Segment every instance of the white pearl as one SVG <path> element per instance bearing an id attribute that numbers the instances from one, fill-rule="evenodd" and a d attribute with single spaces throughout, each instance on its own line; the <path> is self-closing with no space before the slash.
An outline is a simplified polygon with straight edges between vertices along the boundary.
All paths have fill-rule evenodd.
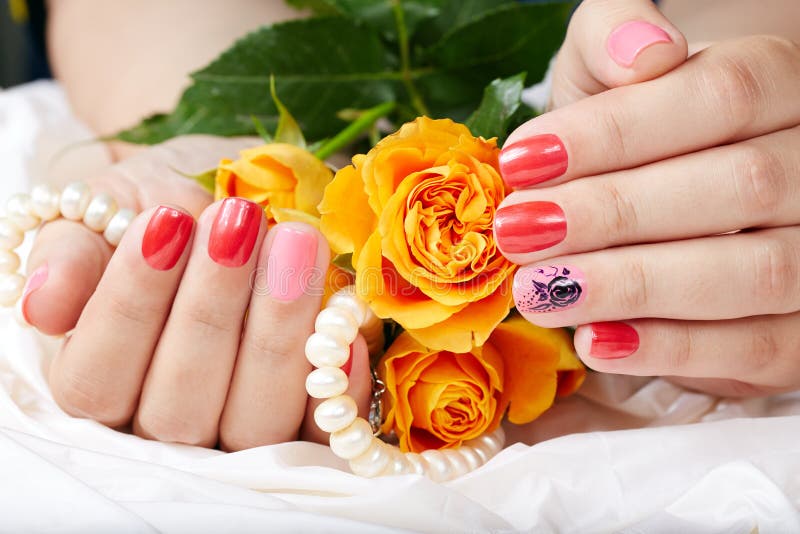
<path id="1" fill-rule="evenodd" d="M 103 232 L 111 219 L 117 212 L 118 206 L 114 198 L 107 194 L 101 193 L 92 198 L 84 214 L 83 221 L 87 227 L 97 232 Z"/>
<path id="2" fill-rule="evenodd" d="M 305 354 L 309 362 L 316 367 L 340 367 L 346 363 L 350 356 L 349 344 L 343 338 L 321 333 L 313 333 L 308 339 L 305 346 Z"/>
<path id="3" fill-rule="evenodd" d="M 417 453 L 405 453 L 406 460 L 408 461 L 412 469 L 410 472 L 425 476 L 427 468 L 427 463 L 425 459 L 421 455 Z"/>
<path id="4" fill-rule="evenodd" d="M 52 221 L 60 215 L 60 193 L 57 189 L 45 184 L 41 184 L 34 187 L 31 192 L 32 211 L 37 216 L 44 221 Z"/>
<path id="5" fill-rule="evenodd" d="M 390 451 L 389 454 L 390 460 L 387 466 L 383 471 L 382 474 L 389 475 L 402 475 L 415 473 L 414 468 L 410 462 L 406 459 L 406 455 L 398 449 L 389 445 L 388 447 Z"/>
<path id="6" fill-rule="evenodd" d="M 19 228 L 19 227 L 8 219 L 4 218 L 0 220 L 0 248 L 10 250 L 19 246 L 24 241 L 24 233 Z"/>
<path id="7" fill-rule="evenodd" d="M 135 212 L 129 209 L 120 209 L 109 221 L 103 234 L 104 237 L 109 244 L 115 247 L 119 245 L 124 234 L 133 220 L 136 216 Z"/>
<path id="8" fill-rule="evenodd" d="M 334 367 L 324 367 L 313 370 L 306 379 L 306 391 L 312 397 L 320 399 L 325 399 L 343 394 L 347 389 L 349 385 L 349 381 L 347 375 L 340 368 Z"/>
<path id="9" fill-rule="evenodd" d="M 76 182 L 67 186 L 61 194 L 60 203 L 60 210 L 62 215 L 68 219 L 77 221 L 82 219 L 91 200 L 91 192 L 89 186 L 82 182 Z"/>
<path id="10" fill-rule="evenodd" d="M 438 450 L 432 449 L 421 452 L 421 455 L 426 461 L 428 465 L 428 469 L 426 471 L 427 475 L 435 482 L 445 482 L 451 479 L 454 473 L 451 464 L 442 452 Z"/>
<path id="11" fill-rule="evenodd" d="M 0 249 L 0 273 L 12 273 L 16 272 L 19 268 L 21 263 L 19 256 L 15 252 L 7 250 Z"/>
<path id="12" fill-rule="evenodd" d="M 33 214 L 32 208 L 32 204 L 30 196 L 26 194 L 16 194 L 9 198 L 7 205 L 7 217 L 23 231 L 31 230 L 39 225 L 40 220 L 37 216 Z"/>
<path id="13" fill-rule="evenodd" d="M 378 475 L 385 469 L 390 460 L 389 451 L 386 445 L 379 438 L 373 438 L 372 442 L 366 451 L 354 459 L 350 460 L 350 469 L 357 475 L 370 478 Z"/>
<path id="14" fill-rule="evenodd" d="M 470 471 L 474 471 L 483 465 L 484 461 L 482 457 L 478 454 L 474 448 L 465 444 L 460 447 L 459 451 L 466 461 Z"/>
<path id="15" fill-rule="evenodd" d="M 0 306 L 4 306 L 8 307 L 13 306 L 22 294 L 26 280 L 22 275 L 15 273 L 11 274 L 0 274 Z"/>
<path id="16" fill-rule="evenodd" d="M 369 310 L 367 304 L 356 295 L 354 286 L 349 286 L 340 290 L 330 297 L 326 305 L 328 307 L 337 307 L 345 309 L 349 311 L 360 325 L 364 324 Z"/>
<path id="17" fill-rule="evenodd" d="M 463 455 L 456 449 L 447 449 L 442 451 L 443 454 L 450 463 L 453 470 L 453 478 L 457 478 L 466 474 L 471 471 L 470 467 Z"/>
<path id="18" fill-rule="evenodd" d="M 500 426 L 496 431 L 490 434 L 486 434 L 467 443 L 467 445 L 473 447 L 478 454 L 484 459 L 484 463 L 488 462 L 493 457 L 503 448 L 505 437 L 504 432 Z"/>
<path id="19" fill-rule="evenodd" d="M 339 457 L 345 459 L 352 459 L 364 453 L 369 447 L 373 440 L 373 434 L 371 426 L 364 418 L 356 418 L 350 425 L 339 431 L 330 434 L 330 449 Z"/>
<path id="20" fill-rule="evenodd" d="M 320 311 L 315 322 L 315 332 L 329 334 L 335 337 L 342 337 L 349 345 L 355 340 L 359 330 L 357 321 L 349 311 L 343 308 L 335 307 L 331 308 L 326 308 Z"/>
<path id="21" fill-rule="evenodd" d="M 357 406 L 354 400 L 348 395 L 341 395 L 323 401 L 316 409 L 314 413 L 314 418 L 318 427 L 325 432 L 335 432 L 343 429 L 350 425 L 357 417 Z"/>

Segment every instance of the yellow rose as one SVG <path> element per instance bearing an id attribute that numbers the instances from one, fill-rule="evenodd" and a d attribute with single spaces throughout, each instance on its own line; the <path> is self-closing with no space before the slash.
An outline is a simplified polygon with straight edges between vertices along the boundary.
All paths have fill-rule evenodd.
<path id="1" fill-rule="evenodd" d="M 492 229 L 495 211 L 507 192 L 498 170 L 498 149 L 494 140 L 473 137 L 465 126 L 449 120 L 432 120 L 424 117 L 405 125 L 397 132 L 380 141 L 368 154 L 354 156 L 352 165 L 341 169 L 327 188 L 320 208 L 321 228 L 336 253 L 353 253 L 357 291 L 379 317 L 394 319 L 422 344 L 433 349 L 443 349 L 466 353 L 485 342 L 496 325 L 507 315 L 512 303 L 510 287 L 515 267 L 501 255 L 495 244 Z"/>
<path id="2" fill-rule="evenodd" d="M 326 164 L 307 151 L 297 146 L 283 143 L 272 143 L 241 151 L 240 158 L 235 161 L 224 159 L 220 162 L 215 179 L 215 199 L 233 196 L 245 198 L 262 205 L 270 222 L 297 221 L 307 222 L 315 226 L 319 225 L 317 206 L 321 200 L 324 189 L 333 178 L 333 174 Z"/>
<path id="3" fill-rule="evenodd" d="M 458 447 L 464 442 L 494 430 L 507 412 L 509 421 L 518 425 L 530 422 L 551 406 L 555 397 L 572 393 L 579 387 L 585 376 L 585 369 L 575 355 L 569 335 L 563 329 L 545 329 L 532 325 L 518 315 L 499 325 L 484 345 L 462 353 L 428 350 L 407 333 L 400 334 L 378 364 L 378 372 L 387 387 L 384 399 L 387 412 L 382 431 L 397 433 L 401 450 L 415 452 L 431 449 Z"/>

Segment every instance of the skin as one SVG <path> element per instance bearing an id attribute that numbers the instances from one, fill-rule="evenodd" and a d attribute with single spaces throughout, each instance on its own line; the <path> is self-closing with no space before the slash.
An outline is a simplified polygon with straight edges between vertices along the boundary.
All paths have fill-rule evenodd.
<path id="1" fill-rule="evenodd" d="M 564 178 L 509 196 L 506 204 L 537 199 L 559 202 L 568 217 L 569 233 L 562 245 L 531 255 L 508 255 L 519 264 L 560 261 L 582 265 L 591 293 L 580 307 L 565 312 L 528 317 L 546 327 L 622 318 L 638 329 L 642 345 L 634 356 L 621 360 L 599 360 L 588 355 L 587 326 L 577 329 L 576 348 L 590 367 L 611 373 L 676 375 L 691 385 L 724 392 L 757 393 L 799 386 L 784 377 L 798 375 L 798 327 L 792 304 L 800 301 L 790 274 L 798 274 L 797 185 L 788 179 L 798 175 L 796 97 L 797 48 L 779 38 L 749 38 L 715 46 L 686 62 L 688 43 L 697 43 L 761 32 L 796 39 L 796 0 L 664 1 L 665 18 L 646 0 L 587 0 L 576 14 L 554 70 L 553 111 L 521 127 L 509 141 L 544 132 L 559 134 L 574 157 Z M 201 172 L 253 142 L 192 136 L 140 151 L 112 146 L 121 162 L 88 180 L 95 191 L 111 191 L 122 205 L 143 210 L 115 253 L 95 233 L 65 220 L 46 225 L 38 237 L 28 263 L 29 272 L 48 261 L 51 277 L 29 299 L 29 315 L 36 328 L 52 335 L 76 329 L 51 366 L 50 383 L 57 402 L 70 414 L 96 419 L 110 426 L 132 426 L 135 433 L 148 438 L 236 450 L 298 438 L 325 440 L 308 416 L 316 404 L 304 396 L 305 360 L 301 350 L 320 302 L 307 294 L 288 307 L 251 292 L 242 274 L 264 262 L 274 230 L 262 226 L 252 262 L 242 271 L 222 273 L 204 257 L 209 224 L 217 207 L 200 188 L 171 169 Z M 188 80 L 183 74 L 203 65 L 238 36 L 262 24 L 292 16 L 279 0 L 233 0 L 205 5 L 200 12 L 192 1 L 119 0 L 104 6 L 89 0 L 61 0 L 51 3 L 50 44 L 53 67 L 78 114 L 100 134 L 113 132 L 152 112 L 171 108 Z M 168 273 L 154 273 L 140 257 L 142 234 L 153 208 L 160 204 L 179 206 L 198 220 L 193 237 L 178 265 Z M 626 70 L 604 55 L 606 37 L 619 23 L 634 19 L 648 20 L 667 30 L 674 43 L 650 47 Z M 732 98 L 722 64 L 747 66 L 773 83 L 750 86 L 761 99 Z M 363 341 L 355 342 L 351 388 L 364 416 L 369 396 L 368 365 Z M 211 277 L 224 277 L 223 315 L 192 293 Z M 677 184 L 708 200 L 701 209 L 689 210 L 670 196 Z M 689 275 L 677 277 L 669 262 L 678 257 L 698 262 Z M 767 292 L 759 291 L 752 274 L 767 272 Z M 710 237 L 724 231 L 755 227 L 759 230 L 725 237 Z M 652 144 L 648 135 L 656 120 L 664 139 Z M 743 202 L 729 183 L 740 183 L 751 202 Z M 703 81 L 692 95 L 686 92 L 690 80 Z M 719 283 L 734 278 L 737 294 Z M 693 113 L 675 114 L 672 110 L 695 105 Z M 320 244 L 319 263 L 329 254 Z M 635 115 L 635 109 L 651 110 L 649 115 Z M 676 301 L 676 293 L 696 301 Z M 618 123 L 621 135 L 607 129 Z"/>

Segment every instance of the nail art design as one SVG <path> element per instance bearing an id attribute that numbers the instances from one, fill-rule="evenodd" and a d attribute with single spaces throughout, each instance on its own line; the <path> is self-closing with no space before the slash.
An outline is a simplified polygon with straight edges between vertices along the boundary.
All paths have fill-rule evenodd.
<path id="1" fill-rule="evenodd" d="M 534 313 L 560 311 L 578 304 L 584 296 L 584 278 L 578 269 L 573 267 L 561 266 L 545 266 L 541 267 L 527 267 L 519 270 L 515 277 L 514 284 L 514 296 L 517 309 L 524 313 Z"/>

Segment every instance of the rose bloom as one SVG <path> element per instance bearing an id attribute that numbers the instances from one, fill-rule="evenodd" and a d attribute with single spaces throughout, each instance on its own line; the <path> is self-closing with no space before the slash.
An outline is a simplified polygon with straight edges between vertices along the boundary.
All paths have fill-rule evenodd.
<path id="1" fill-rule="evenodd" d="M 466 353 L 485 342 L 496 325 L 507 315 L 512 303 L 511 284 L 515 267 L 501 255 L 494 241 L 492 225 L 496 209 L 508 192 L 498 170 L 498 149 L 496 141 L 473 137 L 465 126 L 449 120 L 432 120 L 424 117 L 403 126 L 398 132 L 383 139 L 368 154 L 354 156 L 352 165 L 341 169 L 326 190 L 320 208 L 321 228 L 336 253 L 352 253 L 358 294 L 367 301 L 377 316 L 394 320 L 426 347 Z"/>
<path id="2" fill-rule="evenodd" d="M 579 387 L 585 376 L 585 369 L 575 355 L 569 335 L 562 329 L 546 329 L 534 326 L 518 315 L 498 325 L 484 345 L 463 353 L 429 350 L 405 332 L 397 338 L 379 363 L 377 370 L 387 389 L 383 398 L 387 412 L 382 429 L 385 433 L 395 431 L 401 450 L 415 452 L 431 449 L 458 447 L 464 442 L 496 429 L 506 412 L 511 423 L 522 424 L 532 421 L 552 405 L 555 397 L 572 393 Z"/>
<path id="3" fill-rule="evenodd" d="M 317 206 L 321 200 L 324 189 L 333 178 L 333 174 L 326 164 L 304 149 L 297 146 L 283 143 L 272 143 L 240 151 L 240 158 L 235 161 L 224 159 L 219 164 L 215 180 L 215 199 L 234 196 L 245 198 L 263 206 L 270 223 L 288 221 L 299 221 L 306 222 L 315 226 L 319 224 Z"/>

